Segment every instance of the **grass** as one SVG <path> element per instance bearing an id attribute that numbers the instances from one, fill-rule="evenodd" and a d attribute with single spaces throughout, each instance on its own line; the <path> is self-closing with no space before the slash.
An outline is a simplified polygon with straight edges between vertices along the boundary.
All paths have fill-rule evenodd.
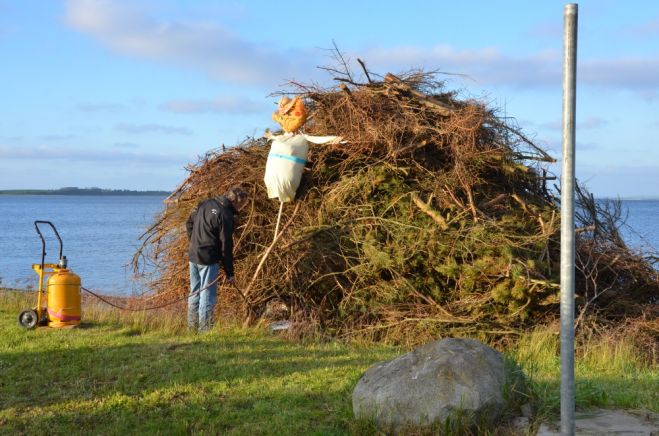
<path id="1" fill-rule="evenodd" d="M 188 333 L 181 329 L 183 313 L 171 313 L 160 318 L 142 314 L 124 314 L 85 306 L 83 328 L 67 330 L 41 329 L 26 332 L 18 327 L 16 319 L 19 310 L 33 304 L 33 296 L 0 291 L 0 433 L 15 434 L 41 433 L 52 434 L 185 434 L 375 434 L 373 423 L 355 421 L 352 414 L 351 392 L 361 375 L 371 364 L 400 355 L 404 350 L 386 346 L 366 346 L 332 343 L 294 343 L 254 330 L 223 328 L 201 335 Z M 577 407 L 600 406 L 659 410 L 659 371 L 656 366 L 642 362 L 625 343 L 594 341 L 581 350 L 577 366 Z M 525 369 L 539 398 L 537 409 L 540 417 L 550 417 L 558 411 L 559 377 L 556 336 L 546 329 L 522 337 L 517 348 L 506 353 Z"/>
<path id="2" fill-rule="evenodd" d="M 656 355 L 651 363 L 632 345 L 632 341 L 627 338 L 601 336 L 595 338 L 581 339 L 575 349 L 576 357 L 575 361 L 576 403 L 577 408 L 586 409 L 595 407 L 633 409 L 647 409 L 655 412 L 659 412 L 659 368 L 656 363 Z M 545 417 L 557 417 L 560 409 L 560 377 L 559 336 L 550 329 L 544 328 L 528 334 L 521 338 L 512 354 L 532 382 L 534 392 L 538 400 L 538 415 Z"/>
<path id="3" fill-rule="evenodd" d="M 0 431 L 15 434 L 40 433 L 83 434 L 178 434 L 191 432 L 233 434 L 345 434 L 354 431 L 351 401 L 352 389 L 365 369 L 372 364 L 398 354 L 394 348 L 347 346 L 334 343 L 291 343 L 255 330 L 221 329 L 205 334 L 177 333 L 157 328 L 145 329 L 135 327 L 140 315 L 127 315 L 133 320 L 126 326 L 113 322 L 88 320 L 84 328 L 64 330 L 42 328 L 31 331 L 20 330 L 16 321 L 21 298 L 6 294 L 0 312 Z"/>

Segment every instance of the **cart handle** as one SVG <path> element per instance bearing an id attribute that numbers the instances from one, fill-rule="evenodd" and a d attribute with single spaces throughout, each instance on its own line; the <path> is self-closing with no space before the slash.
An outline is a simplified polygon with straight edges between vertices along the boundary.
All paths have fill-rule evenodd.
<path id="1" fill-rule="evenodd" d="M 59 259 L 61 259 L 63 250 L 63 244 L 60 236 L 56 228 L 51 221 L 44 221 L 38 220 L 34 222 L 36 230 L 42 242 L 41 268 L 43 272 L 46 252 L 45 249 L 46 247 L 45 240 L 39 228 L 38 224 L 48 224 L 53 230 L 59 242 L 60 247 L 59 254 Z"/>

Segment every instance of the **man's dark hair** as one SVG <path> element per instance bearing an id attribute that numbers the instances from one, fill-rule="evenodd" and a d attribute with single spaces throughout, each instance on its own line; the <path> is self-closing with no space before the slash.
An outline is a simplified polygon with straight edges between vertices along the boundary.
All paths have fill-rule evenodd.
<path id="1" fill-rule="evenodd" d="M 248 196 L 246 191 L 240 186 L 235 186 L 228 189 L 224 195 L 227 199 L 233 203 L 240 203 L 244 201 Z"/>

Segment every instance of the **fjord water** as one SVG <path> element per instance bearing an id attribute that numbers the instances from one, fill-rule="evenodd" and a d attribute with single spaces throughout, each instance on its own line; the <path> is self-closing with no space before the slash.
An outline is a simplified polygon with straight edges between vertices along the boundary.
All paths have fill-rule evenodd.
<path id="1" fill-rule="evenodd" d="M 32 223 L 36 220 L 50 220 L 56 225 L 64 244 L 64 254 L 68 258 L 70 268 L 82 278 L 83 286 L 109 294 L 129 295 L 143 291 L 140 283 L 132 280 L 131 259 L 141 242 L 138 238 L 153 222 L 155 215 L 162 210 L 164 197 L 156 196 L 48 196 L 26 195 L 22 196 L 0 196 L 0 285 L 19 288 L 36 287 L 38 278 L 31 268 L 31 264 L 40 262 L 41 242 Z M 659 200 L 623 200 L 623 209 L 628 212 L 627 221 L 628 226 L 622 229 L 627 244 L 646 252 L 659 249 Z M 50 228 L 44 227 L 42 231 L 47 241 L 47 262 L 57 262 L 58 243 Z"/>
<path id="2" fill-rule="evenodd" d="M 40 263 L 42 244 L 34 226 L 34 220 L 46 220 L 54 223 L 63 241 L 63 253 L 67 258 L 71 269 L 81 277 L 83 286 L 109 294 L 128 295 L 141 292 L 139 282 L 132 280 L 131 259 L 140 243 L 139 237 L 152 223 L 157 213 L 163 209 L 164 196 L 71 196 L 49 195 L 0 196 L 0 277 L 2 286 L 20 288 L 36 287 L 38 283 L 37 275 L 31 268 L 32 263 Z M 39 225 L 46 242 L 46 263 L 56 263 L 59 252 L 59 244 L 51 228 L 46 225 Z"/>
<path id="3" fill-rule="evenodd" d="M 656 252 L 659 250 L 659 200 L 622 200 L 623 214 L 623 218 L 626 217 L 626 225 L 622 230 L 625 242 L 630 247 L 640 250 L 645 253 Z"/>

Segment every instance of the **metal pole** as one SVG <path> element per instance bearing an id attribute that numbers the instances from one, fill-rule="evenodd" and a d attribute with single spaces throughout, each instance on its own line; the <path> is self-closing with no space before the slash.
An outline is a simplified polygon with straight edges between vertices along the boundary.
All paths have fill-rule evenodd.
<path id="1" fill-rule="evenodd" d="M 562 149 L 561 206 L 561 285 L 560 308 L 561 330 L 560 334 L 561 376 L 561 435 L 575 435 L 575 429 L 574 333 L 575 255 L 575 230 L 574 207 L 575 181 L 575 119 L 576 97 L 576 69 L 578 4 L 566 4 L 564 10 L 564 46 L 563 69 L 563 126 Z"/>

